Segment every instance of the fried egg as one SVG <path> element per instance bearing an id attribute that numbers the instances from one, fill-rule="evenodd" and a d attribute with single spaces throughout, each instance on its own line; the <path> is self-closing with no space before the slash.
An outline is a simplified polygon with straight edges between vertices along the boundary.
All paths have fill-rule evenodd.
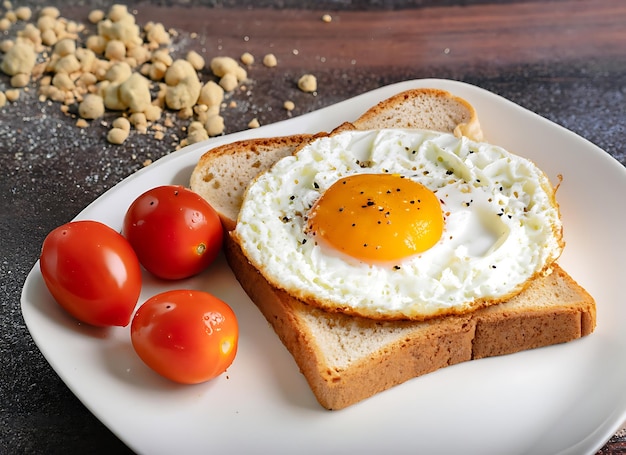
<path id="1" fill-rule="evenodd" d="M 540 274 L 546 273 L 563 249 L 562 228 L 555 190 L 548 178 L 535 164 L 500 147 L 434 131 L 384 129 L 367 131 L 345 131 L 313 140 L 257 177 L 247 189 L 233 236 L 249 260 L 273 286 L 286 291 L 305 302 L 323 309 L 378 319 L 404 319 L 423 320 L 437 315 L 460 314 L 505 300 L 520 292 L 529 281 Z"/>

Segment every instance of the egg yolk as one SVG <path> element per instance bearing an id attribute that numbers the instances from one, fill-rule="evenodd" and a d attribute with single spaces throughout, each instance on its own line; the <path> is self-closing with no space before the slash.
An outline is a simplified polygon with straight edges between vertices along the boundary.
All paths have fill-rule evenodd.
<path id="1" fill-rule="evenodd" d="M 307 224 L 308 232 L 317 239 L 337 250 L 359 260 L 370 263 L 396 261 L 427 250 L 437 243 L 442 234 L 444 221 L 440 203 L 436 195 L 422 184 L 396 174 L 357 174 L 339 180 L 324 192 L 309 212 Z"/>

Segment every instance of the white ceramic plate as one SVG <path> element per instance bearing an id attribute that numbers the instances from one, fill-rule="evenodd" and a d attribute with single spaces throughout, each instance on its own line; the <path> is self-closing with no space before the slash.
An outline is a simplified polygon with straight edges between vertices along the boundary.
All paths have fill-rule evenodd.
<path id="1" fill-rule="evenodd" d="M 561 205 L 567 245 L 559 263 L 597 299 L 598 327 L 593 335 L 567 344 L 456 365 L 416 379 L 341 411 L 325 411 L 317 403 L 291 357 L 238 284 L 222 259 L 199 277 L 166 285 L 147 276 L 140 301 L 171 287 L 191 287 L 210 291 L 230 304 L 239 316 L 241 337 L 238 355 L 228 372 L 213 381 L 195 386 L 178 386 L 158 377 L 142 364 L 131 347 L 128 328 L 97 329 L 78 324 L 59 309 L 46 290 L 37 263 L 26 280 L 22 296 L 23 317 L 38 347 L 65 383 L 94 414 L 133 450 L 144 454 L 199 453 L 454 453 L 507 454 L 522 453 L 595 453 L 626 419 L 626 331 L 621 327 L 626 318 L 622 289 L 626 267 L 626 250 L 622 232 L 626 222 L 623 197 L 626 193 L 626 169 L 602 150 L 578 136 L 490 92 L 462 83 L 444 80 L 417 80 L 388 86 L 298 118 L 189 146 L 164 158 L 134 174 L 96 200 L 79 215 L 120 228 L 125 208 L 141 193 L 157 184 L 186 184 L 197 159 L 210 147 L 245 138 L 330 130 L 341 122 L 355 119 L 370 106 L 402 90 L 415 87 L 441 87 L 470 101 L 476 107 L 487 139 L 535 161 L 555 181 L 558 174 L 565 176 L 557 195 Z"/>

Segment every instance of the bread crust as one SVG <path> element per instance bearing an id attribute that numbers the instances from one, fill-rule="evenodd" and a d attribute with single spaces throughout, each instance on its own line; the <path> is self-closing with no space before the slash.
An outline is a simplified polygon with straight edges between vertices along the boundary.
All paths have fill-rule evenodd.
<path id="1" fill-rule="evenodd" d="M 443 317 L 424 322 L 396 321 L 383 322 L 319 310 L 272 286 L 246 258 L 236 242 L 228 236 L 225 243 L 225 254 L 229 265 L 240 284 L 271 325 L 296 362 L 319 403 L 328 410 L 342 409 L 406 381 L 451 365 L 475 359 L 501 355 L 567 342 L 590 334 L 596 326 L 596 310 L 593 298 L 555 263 L 552 273 L 533 281 L 523 292 L 507 302 L 479 310 L 468 315 Z M 328 361 L 324 348 L 308 322 L 311 318 L 316 319 L 324 318 L 327 332 L 340 331 L 344 326 L 357 324 L 364 335 L 387 330 L 394 339 L 345 365 L 334 365 Z M 363 343 L 370 341 L 364 336 Z"/>
<path id="2" fill-rule="evenodd" d="M 353 123 L 356 128 L 362 130 L 371 129 L 394 128 L 431 129 L 439 131 L 453 133 L 456 137 L 464 136 L 479 142 L 483 140 L 483 135 L 476 111 L 473 106 L 464 99 L 456 96 L 444 90 L 429 88 L 419 88 L 402 92 L 380 102 L 367 111 Z M 418 111 L 420 115 L 411 115 Z"/>

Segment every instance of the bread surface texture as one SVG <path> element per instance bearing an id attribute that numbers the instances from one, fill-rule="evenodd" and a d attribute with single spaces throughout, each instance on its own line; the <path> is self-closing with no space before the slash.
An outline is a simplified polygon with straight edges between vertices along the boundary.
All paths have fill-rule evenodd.
<path id="1" fill-rule="evenodd" d="M 406 381 L 448 366 L 471 360 L 500 355 L 567 342 L 591 334 L 596 326 L 596 309 L 594 299 L 557 264 L 553 264 L 551 273 L 536 279 L 521 293 L 506 302 L 463 315 L 442 317 L 420 322 L 410 321 L 380 321 L 317 309 L 272 286 L 248 261 L 238 244 L 227 232 L 235 228 L 239 209 L 248 184 L 259 174 L 279 159 L 292 153 L 316 135 L 294 135 L 285 137 L 240 141 L 207 151 L 200 159 L 191 177 L 191 188 L 205 198 L 218 212 L 226 231 L 224 249 L 228 263 L 240 284 L 265 317 L 292 356 L 320 404 L 327 409 L 342 409 Z M 335 132 L 347 129 L 420 128 L 449 132 L 480 141 L 483 137 L 475 110 L 469 103 L 444 91 L 433 89 L 416 89 L 398 94 L 374 106 L 355 121 L 338 126 Z"/>

